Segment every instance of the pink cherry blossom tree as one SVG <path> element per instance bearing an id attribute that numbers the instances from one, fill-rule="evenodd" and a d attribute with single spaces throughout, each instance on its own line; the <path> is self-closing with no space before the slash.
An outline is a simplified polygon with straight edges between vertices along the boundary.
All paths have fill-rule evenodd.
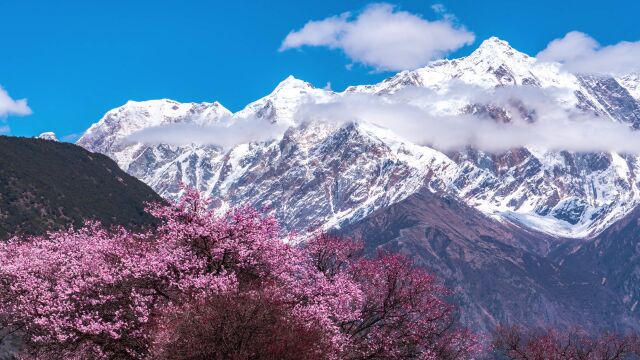
<path id="1" fill-rule="evenodd" d="M 598 336 L 594 336 L 576 329 L 561 332 L 554 329 L 548 329 L 535 331 L 526 329 L 516 326 L 501 327 L 496 330 L 493 341 L 494 352 L 502 358 L 516 360 L 607 360 L 640 359 L 640 338 L 637 334 L 621 335 L 610 333 L 605 333 Z"/>
<path id="2" fill-rule="evenodd" d="M 364 295 L 356 319 L 339 322 L 341 331 L 349 337 L 349 342 L 342 354 L 342 358 L 349 359 L 467 359 L 480 352 L 480 347 L 476 337 L 457 323 L 453 307 L 444 300 L 450 293 L 447 289 L 437 282 L 435 278 L 424 270 L 413 265 L 410 259 L 398 254 L 380 252 L 373 258 L 357 256 L 362 251 L 362 243 L 343 239 L 335 236 L 323 234 L 310 240 L 306 248 L 307 252 L 316 268 L 330 277 L 348 276 L 350 280 L 355 281 Z"/>
<path id="3" fill-rule="evenodd" d="M 321 324 L 303 323 L 291 315 L 291 304 L 273 298 L 264 292 L 237 293 L 213 296 L 205 300 L 188 302 L 171 309 L 157 319 L 156 324 L 152 331 L 155 335 L 150 353 L 152 358 L 171 360 L 204 359 L 311 359 L 326 359 L 338 356 Z"/>
<path id="4" fill-rule="evenodd" d="M 368 358 L 468 358 L 476 350 L 474 337 L 456 324 L 452 307 L 443 300 L 449 294 L 434 278 L 399 255 L 383 254 L 371 259 L 360 257 L 362 244 L 326 235 L 315 237 L 302 247 L 289 246 L 283 237 L 275 220 L 247 207 L 240 207 L 218 217 L 197 191 L 188 189 L 177 204 L 151 206 L 148 211 L 159 219 L 159 225 L 150 230 L 133 232 L 120 228 L 107 229 L 92 221 L 80 229 L 55 232 L 43 236 L 12 240 L 0 245 L 0 317 L 11 331 L 19 330 L 24 341 L 23 356 L 41 359 L 59 358 L 70 359 L 217 358 L 260 358 L 259 354 L 277 353 L 279 358 L 363 359 Z"/>

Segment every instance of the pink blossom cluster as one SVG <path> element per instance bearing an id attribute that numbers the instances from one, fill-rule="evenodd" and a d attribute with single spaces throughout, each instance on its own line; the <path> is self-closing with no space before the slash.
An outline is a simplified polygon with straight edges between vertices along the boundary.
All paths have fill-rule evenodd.
<path id="1" fill-rule="evenodd" d="M 284 242 L 276 221 L 248 207 L 240 207 L 218 217 L 196 190 L 187 189 L 179 203 L 168 205 L 154 204 L 148 209 L 160 222 L 158 226 L 144 231 L 132 231 L 121 228 L 106 229 L 96 222 L 88 222 L 82 229 L 60 231 L 37 237 L 17 238 L 0 245 L 0 317 L 6 326 L 20 329 L 24 342 L 24 358 L 108 359 L 178 358 L 198 349 L 190 358 L 225 358 L 225 354 L 236 354 L 230 358 L 261 358 L 255 355 L 267 352 L 278 353 L 280 358 L 304 353 L 306 358 L 345 359 L 385 358 L 456 359 L 470 358 L 477 349 L 476 338 L 456 323 L 453 308 L 443 300 L 449 294 L 433 277 L 400 255 L 380 254 L 373 258 L 363 257 L 361 243 L 326 235 L 315 236 L 304 246 L 292 246 Z"/>
<path id="2" fill-rule="evenodd" d="M 493 347 L 494 353 L 505 359 L 516 360 L 527 360 L 531 359 L 552 360 L 635 360 L 640 359 L 640 335 L 632 333 L 624 335 L 612 333 L 605 333 L 595 336 L 576 328 L 567 330 L 562 332 L 552 328 L 538 330 L 524 329 L 518 326 L 500 327 L 494 332 Z"/>

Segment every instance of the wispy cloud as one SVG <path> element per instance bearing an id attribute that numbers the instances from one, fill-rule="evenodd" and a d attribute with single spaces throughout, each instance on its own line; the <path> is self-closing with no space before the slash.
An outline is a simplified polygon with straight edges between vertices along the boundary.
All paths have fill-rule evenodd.
<path id="1" fill-rule="evenodd" d="M 623 41 L 613 45 L 606 46 L 602 46 L 594 39 L 583 32 L 573 31 L 566 34 L 564 37 L 551 41 L 545 49 L 537 54 L 537 58 L 542 61 L 561 62 L 568 71 L 579 73 L 608 74 L 626 74 L 634 72 L 640 72 L 640 41 L 632 42 Z"/>
<path id="2" fill-rule="evenodd" d="M 284 132 L 285 128 L 262 119 L 252 117 L 244 118 L 237 118 L 227 117 L 222 119 L 218 123 L 211 125 L 201 125 L 190 123 L 177 123 L 143 129 L 128 136 L 124 142 L 140 142 L 154 144 L 168 144 L 177 145 L 200 144 L 215 145 L 227 149 L 243 143 L 267 141 L 279 136 Z"/>
<path id="3" fill-rule="evenodd" d="M 15 100 L 11 98 L 6 90 L 0 86 L 0 117 L 5 117 L 11 115 L 16 115 L 20 116 L 31 115 L 32 111 L 27 104 L 27 100 L 23 99 Z"/>
<path id="4" fill-rule="evenodd" d="M 446 12 L 446 7 L 441 3 L 436 3 L 431 6 L 432 10 L 438 14 L 445 14 Z"/>
<path id="5" fill-rule="evenodd" d="M 429 21 L 419 15 L 399 10 L 389 4 L 372 4 L 358 14 L 346 13 L 317 21 L 309 21 L 302 29 L 290 32 L 281 45 L 280 51 L 307 46 L 322 46 L 343 51 L 352 61 L 371 66 L 378 70 L 402 70 L 418 68 L 425 65 L 430 61 L 472 43 L 475 38 L 473 33 L 455 24 L 454 18 L 448 15 L 439 20 Z M 439 6 L 434 9 L 440 13 L 446 12 L 443 6 Z"/>
<path id="6" fill-rule="evenodd" d="M 491 89 L 455 82 L 445 91 L 436 91 L 425 88 L 409 87 L 390 95 L 344 94 L 335 97 L 332 101 L 320 103 L 308 102 L 302 105 L 294 116 L 298 125 L 305 123 L 323 122 L 341 126 L 348 123 L 365 122 L 389 129 L 410 142 L 435 148 L 442 151 L 460 150 L 469 147 L 490 152 L 501 152 L 512 148 L 527 147 L 556 151 L 594 152 L 605 151 L 640 154 L 640 132 L 632 130 L 628 124 L 615 122 L 608 118 L 579 110 L 559 99 L 566 99 L 571 96 L 570 90 L 553 88 L 543 89 L 533 86 L 503 87 Z M 280 137 L 286 128 L 258 118 L 236 118 L 228 117 L 214 125 L 172 124 L 143 130 L 129 136 L 126 140 L 132 142 L 159 143 L 182 145 L 194 143 L 216 145 L 227 149 L 243 143 L 267 141 Z"/>
<path id="7" fill-rule="evenodd" d="M 608 119 L 564 107 L 557 103 L 559 89 L 544 90 L 532 87 L 500 88 L 488 91 L 471 86 L 458 85 L 445 93 L 436 93 L 426 89 L 409 89 L 387 97 L 358 94 L 348 95 L 326 104 L 308 104 L 299 111 L 299 118 L 305 121 L 320 121 L 340 123 L 357 122 L 366 122 L 389 129 L 408 140 L 418 144 L 430 146 L 443 151 L 457 150 L 469 147 L 490 152 L 498 152 L 520 147 L 529 147 L 548 150 L 565 150 L 579 152 L 612 151 L 627 153 L 640 153 L 640 132 L 632 131 L 627 124 L 617 123 Z M 498 121 L 489 117 L 487 113 L 461 114 L 441 112 L 442 103 L 457 100 L 482 105 L 488 105 L 505 110 L 508 115 L 508 122 Z"/>

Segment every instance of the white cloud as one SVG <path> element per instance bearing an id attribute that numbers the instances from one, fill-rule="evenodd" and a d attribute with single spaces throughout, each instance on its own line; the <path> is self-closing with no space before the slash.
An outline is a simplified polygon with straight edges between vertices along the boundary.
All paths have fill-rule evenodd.
<path id="1" fill-rule="evenodd" d="M 424 89 L 411 89 L 386 97 L 358 94 L 347 95 L 330 103 L 305 105 L 299 112 L 300 118 L 306 121 L 319 121 L 343 123 L 356 122 L 366 122 L 389 129 L 408 140 L 417 144 L 430 146 L 443 151 L 458 150 L 469 147 L 490 152 L 498 152 L 520 147 L 529 147 L 548 150 L 584 152 L 612 151 L 626 153 L 640 153 L 640 132 L 632 131 L 628 125 L 614 122 L 609 119 L 561 107 L 556 101 L 558 89 L 542 90 L 534 87 L 500 88 L 489 91 L 469 86 L 458 85 L 445 94 L 437 93 Z M 447 114 L 439 110 L 442 101 L 462 100 L 478 104 L 489 104 L 506 109 L 512 119 L 507 123 L 491 119 L 485 114 L 465 115 Z"/>
<path id="2" fill-rule="evenodd" d="M 143 129 L 128 136 L 124 141 L 131 142 L 139 142 L 155 144 L 170 144 L 175 145 L 202 144 L 215 145 L 227 149 L 243 143 L 267 141 L 281 135 L 285 131 L 283 127 L 258 118 L 229 118 L 221 119 L 216 125 L 201 125 L 190 123 L 177 123 Z"/>
<path id="3" fill-rule="evenodd" d="M 555 39 L 549 43 L 545 49 L 537 54 L 537 58 L 544 61 L 557 61 L 562 62 L 574 60 L 588 54 L 594 53 L 599 46 L 597 41 L 584 33 L 576 31 L 573 31 L 566 34 L 563 38 Z"/>
<path id="4" fill-rule="evenodd" d="M 326 122 L 339 126 L 354 122 L 364 122 L 389 129 L 409 141 L 421 145 L 429 146 L 442 151 L 453 151 L 470 147 L 489 152 L 500 152 L 514 148 L 525 147 L 554 151 L 595 152 L 614 152 L 640 154 L 640 131 L 633 131 L 628 124 L 615 122 L 607 117 L 601 117 L 577 109 L 563 100 L 572 96 L 571 90 L 555 88 L 544 89 L 532 86 L 504 87 L 488 89 L 453 81 L 445 91 L 435 91 L 427 88 L 409 87 L 390 95 L 383 96 L 366 94 L 350 93 L 338 95 L 331 102 L 317 103 L 305 103 L 298 109 L 294 117 L 297 123 Z M 242 143 L 268 141 L 280 137 L 286 129 L 259 118 L 237 118 L 229 117 L 212 126 L 204 126 L 192 124 L 174 124 L 142 130 L 131 135 L 127 140 L 132 142 L 163 143 L 182 145 L 194 143 L 217 145 L 227 149 Z M 466 104 L 477 104 L 482 111 L 461 114 L 458 109 Z M 488 114 L 499 114 L 498 119 Z"/>
<path id="5" fill-rule="evenodd" d="M 640 71 L 640 41 L 636 42 L 628 42 L 624 41 L 613 45 L 605 46 L 601 46 L 595 39 L 584 33 L 576 31 L 568 32 L 564 37 L 551 41 L 544 50 L 537 54 L 537 58 L 542 61 L 561 62 L 567 70 L 578 73 L 609 74 L 626 74 Z"/>
<path id="6" fill-rule="evenodd" d="M 324 46 L 334 49 L 341 49 L 352 61 L 371 66 L 378 70 L 402 70 L 413 69 L 426 65 L 429 61 L 443 56 L 466 45 L 473 43 L 475 36 L 463 27 L 455 25 L 452 17 L 446 16 L 440 20 L 429 21 L 420 16 L 404 11 L 400 11 L 388 4 L 372 4 L 355 16 L 349 12 L 317 21 L 310 21 L 300 30 L 290 32 L 281 45 L 280 51 L 307 46 Z"/>
<path id="7" fill-rule="evenodd" d="M 0 85 L 0 117 L 5 117 L 11 115 L 20 115 L 18 116 L 30 115 L 32 112 L 30 108 L 28 107 L 26 99 L 13 100 L 6 91 Z"/>

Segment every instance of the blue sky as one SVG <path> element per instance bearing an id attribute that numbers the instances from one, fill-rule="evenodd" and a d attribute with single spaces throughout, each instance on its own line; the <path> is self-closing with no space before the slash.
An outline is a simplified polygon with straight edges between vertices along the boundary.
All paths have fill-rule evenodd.
<path id="1" fill-rule="evenodd" d="M 61 137 L 81 133 L 107 111 L 130 100 L 169 98 L 181 101 L 219 101 L 233 111 L 270 92 L 276 84 L 290 74 L 321 87 L 329 81 L 335 91 L 352 84 L 374 83 L 392 74 L 361 65 L 346 68 L 352 61 L 339 51 L 319 47 L 277 51 L 290 31 L 299 29 L 310 20 L 319 20 L 348 11 L 359 12 L 371 1 L 329 1 L 307 2 L 302 6 L 300 1 L 56 1 L 0 0 L 0 33 L 2 37 L 0 48 L 0 84 L 14 100 L 26 98 L 33 114 L 25 116 L 5 115 L 1 121 L 11 129 L 10 135 L 32 136 L 44 131 L 54 131 Z M 626 0 L 594 1 L 495 1 L 451 0 L 447 1 L 402 1 L 390 2 L 402 10 L 421 15 L 427 19 L 438 19 L 431 6 L 439 2 L 469 31 L 475 34 L 475 43 L 456 50 L 449 57 L 468 54 L 484 39 L 493 35 L 509 41 L 515 48 L 534 55 L 552 41 L 575 29 L 586 33 L 604 45 L 640 40 L 640 29 L 637 25 L 640 2 Z"/>

